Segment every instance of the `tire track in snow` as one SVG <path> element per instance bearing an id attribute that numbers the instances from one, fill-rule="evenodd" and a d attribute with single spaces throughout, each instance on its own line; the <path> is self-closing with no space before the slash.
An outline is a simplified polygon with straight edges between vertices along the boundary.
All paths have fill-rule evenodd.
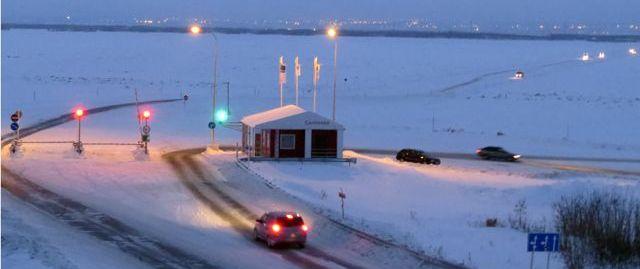
<path id="1" fill-rule="evenodd" d="M 483 74 L 473 78 L 467 81 L 453 85 L 447 87 L 439 91 L 442 92 L 447 92 L 451 91 L 470 85 L 478 82 L 487 77 L 495 76 L 496 75 L 505 74 L 511 72 L 512 72 L 516 69 L 507 69 L 509 70 L 496 71 Z"/>
<path id="2" fill-rule="evenodd" d="M 206 169 L 203 169 L 200 163 L 193 159 L 193 155 L 204 152 L 205 149 L 200 149 L 199 152 L 191 152 L 191 154 L 185 156 L 185 162 L 189 167 L 201 180 L 207 188 L 215 193 L 228 205 L 242 215 L 251 223 L 259 216 L 251 211 L 251 210 L 220 189 L 207 179 L 212 179 L 216 177 L 208 173 Z M 349 262 L 331 255 L 319 249 L 312 246 L 308 246 L 304 249 L 301 252 L 323 259 L 347 268 L 363 268 L 360 266 Z"/>
<path id="3" fill-rule="evenodd" d="M 209 186 L 209 182 L 199 167 L 194 168 L 191 155 L 202 153 L 204 149 L 191 149 L 168 153 L 163 156 L 170 166 L 174 170 L 185 187 L 200 201 L 208 207 L 216 214 L 230 224 L 233 229 L 248 240 L 255 242 L 257 247 L 265 247 L 252 239 L 252 228 L 247 220 L 242 219 L 231 212 L 226 208 L 208 197 L 205 193 L 200 190 L 199 185 L 203 184 Z M 292 251 L 284 250 L 275 250 L 274 252 L 291 263 L 304 268 L 312 268 L 325 269 L 326 267 L 300 255 Z M 245 217 L 249 216 L 249 220 L 256 219 L 255 215 L 225 194 L 221 195 L 219 192 L 215 192 L 222 201 L 220 201 L 235 209 L 243 208 L 242 212 Z M 185 164 L 198 179 L 193 179 L 185 168 Z"/>
<path id="4" fill-rule="evenodd" d="M 199 179 L 199 183 L 217 195 L 215 196 L 246 219 L 242 224 L 244 225 L 251 223 L 256 219 L 258 215 L 253 213 L 250 209 L 242 204 L 215 185 L 211 180 L 216 177 L 210 174 L 207 169 L 202 167 L 202 164 L 195 160 L 194 156 L 205 151 L 204 147 L 197 149 L 191 149 L 181 150 L 165 154 L 165 157 L 175 158 L 176 155 L 182 156 L 180 158 Z M 356 237 L 381 247 L 388 248 L 397 248 L 403 251 L 406 251 L 417 258 L 420 262 L 420 266 L 430 266 L 438 268 L 463 269 L 467 267 L 447 262 L 423 255 L 389 242 L 383 240 L 338 222 L 329 218 L 328 221 L 336 228 Z M 298 251 L 307 255 L 331 262 L 346 268 L 362 268 L 362 266 L 357 265 L 332 255 L 316 247 L 307 245 L 305 249 Z M 251 233 L 251 227 L 249 226 L 246 233 Z M 179 165 L 175 163 L 171 165 Z M 216 203 L 214 202 L 209 200 L 209 202 Z M 253 237 L 249 236 L 250 240 Z"/>
<path id="5" fill-rule="evenodd" d="M 512 73 L 517 70 L 512 68 L 507 70 L 495 71 L 483 74 L 482 74 L 464 82 L 463 82 L 446 87 L 439 91 L 444 93 L 455 90 L 469 85 L 474 84 L 488 77 L 494 76 L 502 74 Z M 544 64 L 527 69 L 529 71 L 533 71 L 550 67 L 564 64 L 577 62 L 578 61 L 573 59 L 571 60 L 566 60 L 550 63 Z"/>
<path id="6" fill-rule="evenodd" d="M 155 268 L 164 269 L 197 268 L 209 269 L 217 267 L 210 264 L 206 261 L 186 253 L 174 247 L 144 236 L 132 228 L 112 217 L 52 192 L 10 171 L 2 166 L 2 188 L 8 191 L 17 198 L 69 225 L 93 236 L 100 240 L 111 243 L 124 252 Z"/>
<path id="7" fill-rule="evenodd" d="M 164 269 L 199 268 L 208 269 L 217 267 L 198 257 L 188 254 L 177 248 L 145 236 L 132 228 L 114 218 L 47 189 L 19 175 L 2 165 L 1 169 L 2 177 L 1 187 L 20 200 L 61 221 L 71 226 L 89 234 L 102 241 L 113 244 L 125 253 L 131 255 L 155 268 Z M 60 125 L 73 120 L 72 114 L 65 114 L 21 129 L 21 136 L 26 137 L 40 131 Z M 136 105 L 135 102 L 88 109 L 88 112 L 93 114 Z M 166 99 L 141 102 L 138 104 L 148 104 L 174 102 L 183 99 Z M 2 135 L 2 147 L 11 143 L 14 133 Z"/>

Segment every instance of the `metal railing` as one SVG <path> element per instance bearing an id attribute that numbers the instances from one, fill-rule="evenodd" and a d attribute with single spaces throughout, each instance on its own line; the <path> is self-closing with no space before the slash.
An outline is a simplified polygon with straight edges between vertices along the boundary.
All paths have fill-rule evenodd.
<path id="1" fill-rule="evenodd" d="M 335 158 L 337 155 L 337 149 L 335 148 L 312 148 L 311 152 L 311 156 L 317 158 Z"/>

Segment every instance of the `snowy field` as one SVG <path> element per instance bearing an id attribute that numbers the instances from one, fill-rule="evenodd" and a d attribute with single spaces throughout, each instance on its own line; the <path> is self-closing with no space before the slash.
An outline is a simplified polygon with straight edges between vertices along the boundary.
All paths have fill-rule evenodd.
<path id="1" fill-rule="evenodd" d="M 638 44 L 571 42 L 369 38 L 344 37 L 339 40 L 339 71 L 337 119 L 346 126 L 345 145 L 351 147 L 388 148 L 415 147 L 436 151 L 472 152 L 481 145 L 498 144 L 521 154 L 575 156 L 640 157 L 640 123 L 637 119 L 640 112 L 640 93 L 637 86 L 640 81 L 640 57 L 629 57 L 627 49 Z M 213 39 L 209 36 L 196 37 L 185 34 L 150 33 L 79 33 L 32 30 L 2 31 L 2 116 L 2 126 L 7 126 L 9 113 L 18 108 L 25 111 L 25 123 L 35 122 L 48 116 L 70 111 L 74 105 L 82 104 L 88 107 L 134 100 L 134 89 L 138 89 L 142 99 L 177 97 L 185 90 L 191 94 L 191 103 L 182 111 L 157 111 L 157 125 L 169 124 L 176 134 L 205 140 L 206 124 L 209 120 L 211 88 Z M 284 36 L 220 35 L 220 104 L 226 105 L 224 81 L 231 82 L 231 121 L 237 121 L 244 115 L 272 108 L 278 104 L 277 85 L 277 58 L 282 54 L 292 67 L 293 56 L 299 55 L 303 66 L 301 81 L 303 107 L 311 108 L 311 67 L 313 57 L 318 56 L 323 65 L 320 86 L 319 112 L 327 116 L 331 113 L 331 64 L 332 43 L 321 36 L 304 37 Z M 594 56 L 601 50 L 609 57 L 604 61 L 594 60 L 586 63 L 576 60 L 585 51 Z M 290 73 L 285 91 L 289 103 L 293 102 L 293 78 Z M 526 72 L 526 79 L 519 81 L 510 79 L 516 68 Z M 236 134 L 223 132 L 223 142 L 236 142 Z M 168 113 L 186 120 L 170 122 Z M 506 135 L 497 136 L 499 130 Z"/>
<path id="2" fill-rule="evenodd" d="M 365 38 L 340 38 L 338 120 L 346 127 L 345 146 L 390 149 L 413 147 L 436 151 L 472 153 L 478 147 L 494 143 L 523 154 L 594 157 L 640 158 L 640 90 L 640 57 L 631 57 L 625 53 L 633 44 L 572 42 Z M 229 264 L 241 260 L 237 267 L 253 267 L 267 260 L 286 267 L 290 265 L 234 236 L 219 218 L 205 209 L 185 190 L 159 156 L 173 150 L 205 145 L 210 137 L 207 128 L 210 112 L 212 37 L 161 33 L 81 33 L 14 30 L 2 32 L 2 133 L 8 133 L 9 116 L 16 108 L 24 111 L 23 127 L 70 111 L 77 105 L 89 107 L 134 101 L 134 88 L 143 100 L 179 97 L 185 91 L 191 95 L 190 101 L 153 106 L 151 160 L 139 161 L 129 148 L 111 149 L 87 146 L 86 157 L 76 158 L 68 146 L 26 145 L 22 157 L 10 158 L 3 152 L 3 164 L 53 190 L 105 212 L 133 226 L 216 263 Z M 481 268 L 526 268 L 529 256 L 524 250 L 526 234 L 506 227 L 482 228 L 485 219 L 495 217 L 504 224 L 519 200 L 527 201 L 527 215 L 534 224 L 551 228 L 552 204 L 565 194 L 600 189 L 638 195 L 637 177 L 577 173 L 523 165 L 444 159 L 442 167 L 426 167 L 396 163 L 387 156 L 370 156 L 347 152 L 358 159 L 358 164 L 251 163 L 251 169 L 313 206 L 329 210 L 336 217 L 339 207 L 335 192 L 342 187 L 347 193 L 347 221 L 353 225 L 435 255 Z M 303 62 L 302 107 L 311 108 L 311 60 L 316 54 L 323 63 L 320 88 L 320 113 L 330 117 L 330 88 L 332 43 L 322 37 L 220 35 L 220 81 L 231 81 L 231 121 L 237 121 L 244 115 L 274 107 L 277 103 L 277 56 L 284 55 L 292 67 L 292 58 L 298 54 Z M 83 124 L 83 137 L 88 141 L 133 142 L 138 140 L 135 109 L 129 108 L 87 117 Z M 20 235 L 25 233 L 19 222 L 30 221 L 42 237 L 51 229 L 81 237 L 63 227 L 41 228 L 42 219 L 21 214 L 23 205 L 3 196 L 3 230 Z M 28 138 L 32 140 L 71 140 L 75 137 L 76 125 L 71 122 Z M 84 261 L 74 256 L 78 249 L 55 250 L 57 261 L 83 267 Z M 609 58 L 584 63 L 576 59 L 585 51 L 595 54 L 604 49 Z M 219 128 L 222 143 L 233 144 L 239 140 L 239 132 Z M 21 244 L 7 260 L 26 260 L 30 244 Z M 611 169 L 639 170 L 636 163 L 598 164 Z M 228 249 L 246 249 L 256 260 L 242 259 Z M 207 157 L 214 164 L 232 161 L 233 155 Z M 102 252 L 102 247 L 86 238 L 88 246 L 85 253 Z M 293 79 L 291 75 L 286 90 L 288 103 L 293 101 Z M 526 72 L 525 80 L 510 80 L 516 68 Z M 51 237 L 48 245 L 62 244 L 62 238 Z M 104 251 L 123 263 L 113 248 Z M 226 104 L 225 90 L 220 83 L 222 105 Z M 554 257 L 554 268 L 560 267 L 560 260 Z"/>
<path id="3" fill-rule="evenodd" d="M 526 211 L 523 215 L 528 224 L 549 232 L 554 231 L 552 204 L 558 201 L 561 196 L 600 190 L 640 197 L 639 177 L 611 177 L 528 167 L 509 163 L 484 163 L 473 161 L 444 159 L 440 167 L 401 163 L 397 162 L 392 156 L 376 157 L 347 152 L 346 156 L 359 158 L 357 165 L 285 162 L 276 163 L 268 162 L 250 163 L 251 169 L 288 192 L 321 207 L 332 211 L 334 217 L 339 218 L 340 202 L 336 194 L 341 188 L 347 193 L 346 208 L 347 222 L 380 235 L 388 236 L 434 255 L 482 268 L 528 268 L 530 255 L 526 250 L 527 233 L 510 228 L 509 219 L 515 219 L 519 216 L 515 211 L 516 203 L 525 201 Z M 498 228 L 485 228 L 485 219 L 498 218 Z M 552 269 L 562 267 L 560 256 L 554 256 Z M 541 254 L 535 262 L 544 266 L 546 256 Z"/>

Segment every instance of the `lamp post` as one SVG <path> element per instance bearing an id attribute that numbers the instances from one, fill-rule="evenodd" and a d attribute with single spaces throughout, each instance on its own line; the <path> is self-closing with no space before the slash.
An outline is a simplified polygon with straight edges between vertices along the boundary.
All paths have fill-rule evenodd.
<path id="1" fill-rule="evenodd" d="M 337 57 L 338 43 L 337 38 L 338 34 L 337 29 L 334 25 L 328 29 L 327 30 L 327 36 L 334 41 L 334 57 L 333 78 L 333 101 L 332 116 L 332 120 L 335 121 L 336 119 L 336 97 L 337 75 Z"/>
<path id="2" fill-rule="evenodd" d="M 213 52 L 214 56 L 213 78 L 212 93 L 212 122 L 216 109 L 217 84 L 218 53 L 218 40 L 216 35 L 212 29 L 211 34 L 214 40 Z M 215 143 L 215 128 L 210 128 L 211 143 L 209 147 L 214 150 L 218 150 L 220 146 Z M 192 25 L 190 28 L 190 32 L 194 35 L 198 35 L 202 32 L 202 28 L 198 25 Z"/>

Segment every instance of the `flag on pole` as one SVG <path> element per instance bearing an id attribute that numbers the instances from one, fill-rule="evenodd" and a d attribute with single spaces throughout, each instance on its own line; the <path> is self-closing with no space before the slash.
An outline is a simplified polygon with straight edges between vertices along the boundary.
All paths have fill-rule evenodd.
<path id="1" fill-rule="evenodd" d="M 297 77 L 301 76 L 301 67 L 298 60 L 298 58 L 296 55 L 294 63 L 295 65 L 295 74 Z"/>
<path id="2" fill-rule="evenodd" d="M 279 59 L 279 82 L 281 85 L 286 83 L 286 66 L 283 60 L 283 59 L 282 55 Z"/>
<path id="3" fill-rule="evenodd" d="M 314 59 L 313 68 L 314 72 L 313 77 L 313 81 L 314 85 L 317 85 L 318 82 L 320 77 L 320 69 L 321 65 L 318 61 L 318 57 L 315 57 Z"/>

